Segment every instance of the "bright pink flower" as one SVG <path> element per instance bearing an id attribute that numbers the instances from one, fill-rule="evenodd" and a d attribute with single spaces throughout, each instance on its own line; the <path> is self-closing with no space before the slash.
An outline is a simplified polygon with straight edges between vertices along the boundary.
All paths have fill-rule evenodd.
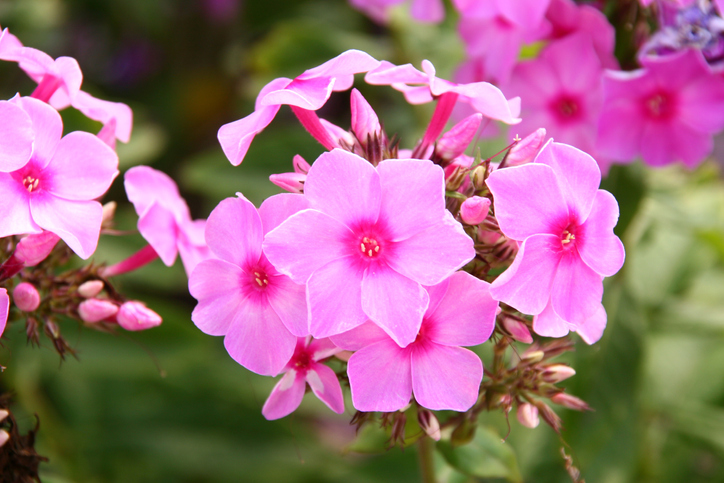
<path id="1" fill-rule="evenodd" d="M 631 72 L 621 72 L 607 71 L 604 77 L 604 102 L 599 124 L 598 151 L 604 155 L 620 162 L 629 162 L 639 154 L 647 164 L 661 166 L 680 160 L 691 168 L 700 163 L 713 149 L 713 135 L 724 128 L 724 79 L 713 74 L 699 51 L 687 50 L 679 53 L 656 58 L 647 57 L 640 60 L 645 68 Z"/>
<path id="2" fill-rule="evenodd" d="M 6 327 L 9 311 L 10 300 L 5 288 L 0 288 L 0 335 L 1 337 Z"/>
<path id="3" fill-rule="evenodd" d="M 26 112 L 20 106 L 8 101 L 0 101 L 0 172 L 9 172 L 17 170 L 23 167 L 30 159 L 32 153 L 35 134 L 33 128 L 32 121 Z"/>
<path id="4" fill-rule="evenodd" d="M 129 301 L 121 305 L 116 315 L 117 324 L 126 330 L 131 331 L 137 331 L 146 330 L 157 326 L 162 323 L 162 318 L 156 312 L 146 307 L 141 301 Z"/>
<path id="5" fill-rule="evenodd" d="M 128 170 L 125 175 L 125 188 L 129 199 L 133 204 L 139 217 L 138 226 L 139 232 L 153 248 L 164 263 L 169 267 L 175 262 L 177 254 L 180 254 L 187 276 L 191 273 L 197 264 L 211 255 L 203 239 L 205 220 L 192 221 L 187 204 L 180 195 L 175 182 L 165 173 L 146 166 L 137 166 Z"/>
<path id="6" fill-rule="evenodd" d="M 403 349 L 374 324 L 368 323 L 331 339 L 343 349 L 356 350 L 348 362 L 348 371 L 354 407 L 361 411 L 395 411 L 407 405 L 413 392 L 417 402 L 428 409 L 466 411 L 476 402 L 483 373 L 482 361 L 474 352 L 458 347 L 479 345 L 489 338 L 495 326 L 495 317 L 498 304 L 490 297 L 488 284 L 464 272 L 457 272 L 441 283 L 426 289 L 431 299 L 415 341 Z"/>
<path id="7" fill-rule="evenodd" d="M 336 149 L 320 156 L 310 169 L 305 186 L 305 197 L 313 208 L 296 214 L 269 233 L 264 243 L 264 250 L 273 265 L 299 283 L 307 283 L 311 335 L 320 338 L 347 331 L 370 319 L 380 326 L 402 347 L 414 341 L 429 301 L 423 286 L 440 283 L 474 256 L 473 243 L 445 208 L 443 170 L 431 162 L 418 160 L 384 160 L 375 168 L 367 161 L 349 152 Z"/>
<path id="8" fill-rule="evenodd" d="M 272 81 L 263 88 L 256 99 L 255 111 L 242 119 L 226 124 L 219 129 L 218 138 L 224 152 L 233 165 L 240 165 L 255 135 L 262 131 L 274 118 L 281 105 L 289 105 L 293 107 L 298 116 L 304 116 L 304 111 L 315 111 L 324 105 L 333 91 L 342 91 L 351 88 L 356 73 L 366 72 L 378 66 L 380 62 L 363 52 L 351 49 L 315 68 L 306 71 L 295 79 L 279 78 Z M 324 130 L 318 126 L 304 126 L 312 132 L 314 127 Z M 319 125 L 319 118 L 313 117 L 306 121 L 313 123 L 315 118 Z M 333 149 L 333 145 L 327 145 L 331 139 L 323 143 L 329 149 Z M 304 123 L 305 119 L 299 118 Z"/>
<path id="9" fill-rule="evenodd" d="M 339 381 L 334 371 L 327 366 L 318 362 L 342 351 L 328 339 L 319 339 L 313 340 L 309 337 L 298 337 L 293 355 L 282 371 L 284 375 L 274 387 L 262 409 L 262 413 L 266 419 L 271 420 L 279 419 L 288 415 L 298 408 L 303 398 L 308 383 L 313 393 L 333 411 L 339 414 L 344 413 L 344 401 Z"/>
<path id="10" fill-rule="evenodd" d="M 279 272 L 267 259 L 262 249 L 262 242 L 266 234 L 293 213 L 308 208 L 309 203 L 302 195 L 283 194 L 269 197 L 258 210 L 244 197 L 224 199 L 210 214 L 206 228 L 206 240 L 211 250 L 218 258 L 203 261 L 196 267 L 189 280 L 189 291 L 199 302 L 192 314 L 192 320 L 204 332 L 211 335 L 225 335 L 224 345 L 232 358 L 248 369 L 263 375 L 276 375 L 283 369 L 293 354 L 297 338 L 308 334 L 307 306 L 304 288 Z M 298 239 L 292 238 L 291 243 L 298 243 Z"/>
<path id="11" fill-rule="evenodd" d="M 0 173 L 0 190 L 3 194 L 3 202 L 0 206 L 0 237 L 30 233 L 40 233 L 42 229 L 53 232 L 66 242 L 71 249 L 83 259 L 87 259 L 95 250 L 98 240 L 102 217 L 102 207 L 95 199 L 104 194 L 117 174 L 118 157 L 114 152 L 94 135 L 83 132 L 72 132 L 61 138 L 63 126 L 60 116 L 52 107 L 36 99 L 16 97 L 12 102 L 23 108 L 32 120 L 35 134 L 33 153 L 30 162 L 20 169 L 9 173 Z"/>
<path id="12" fill-rule="evenodd" d="M 441 0 L 413 0 L 410 13 L 412 18 L 421 22 L 438 23 L 444 19 L 445 10 Z M 388 10 L 394 6 L 404 2 L 406 0 L 349 0 L 354 7 L 368 15 L 372 19 L 380 23 L 387 23 L 388 19 Z"/>
<path id="13" fill-rule="evenodd" d="M 601 78 L 603 71 L 588 34 L 581 32 L 553 42 L 545 48 L 539 57 L 530 61 L 519 63 L 513 71 L 509 84 L 502 89 L 511 96 L 519 96 L 524 100 L 521 115 L 523 120 L 511 134 L 532 132 L 540 127 L 544 127 L 548 135 L 559 141 L 573 145 L 586 152 L 594 154 L 599 116 L 602 101 Z"/>
<path id="14" fill-rule="evenodd" d="M 40 295 L 37 289 L 31 284 L 27 282 L 22 282 L 13 289 L 13 300 L 16 306 L 22 311 L 27 312 L 31 312 L 37 309 L 40 304 Z"/>
<path id="15" fill-rule="evenodd" d="M 538 334 L 546 336 L 562 336 L 570 330 L 580 330 L 600 309 L 603 290 L 602 278 L 616 273 L 622 266 L 624 259 L 624 248 L 618 237 L 612 233 L 618 218 L 618 206 L 614 197 L 606 191 L 597 189 L 600 183 L 600 172 L 596 163 L 589 155 L 570 146 L 549 142 L 539 154 L 533 163 L 494 171 L 486 181 L 493 195 L 496 217 L 502 232 L 509 238 L 518 241 L 520 248 L 512 265 L 493 282 L 491 289 L 493 297 L 527 314 L 539 315 L 533 327 Z M 547 306 L 560 320 L 565 321 L 565 329 L 555 324 L 545 311 Z M 590 343 L 593 337 L 583 339 Z"/>

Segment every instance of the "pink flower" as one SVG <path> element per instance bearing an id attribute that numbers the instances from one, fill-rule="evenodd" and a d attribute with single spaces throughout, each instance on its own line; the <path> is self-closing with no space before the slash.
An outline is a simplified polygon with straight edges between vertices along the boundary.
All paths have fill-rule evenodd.
<path id="1" fill-rule="evenodd" d="M 9 173 L 0 173 L 0 190 L 5 197 L 0 205 L 0 237 L 30 233 L 40 233 L 42 229 L 53 232 L 66 242 L 71 249 L 83 259 L 87 259 L 95 250 L 98 240 L 102 217 L 102 207 L 95 199 L 103 195 L 117 174 L 118 159 L 115 152 L 93 135 L 83 132 L 71 132 L 61 139 L 63 126 L 60 116 L 52 107 L 35 99 L 16 97 L 12 102 L 23 108 L 32 120 L 35 134 L 32 157 L 24 167 Z"/>
<path id="2" fill-rule="evenodd" d="M 493 297 L 512 306 L 522 312 L 539 316 L 534 323 L 534 329 L 539 335 L 559 337 L 571 330 L 579 331 L 591 317 L 602 311 L 601 300 L 603 291 L 602 278 L 616 273 L 624 262 L 624 249 L 620 240 L 612 232 L 618 218 L 618 206 L 614 197 L 606 191 L 599 190 L 600 172 L 595 162 L 589 155 L 570 146 L 549 142 L 539 154 L 533 163 L 494 171 L 486 181 L 493 195 L 495 212 L 501 230 L 508 238 L 518 241 L 520 247 L 513 264 L 492 283 L 491 292 Z M 590 327 L 585 332 L 592 334 L 597 329 Z M 593 337 L 584 338 L 588 343 L 595 342 Z M 565 324 L 553 324 L 558 319 Z M 600 317 L 595 319 L 600 324 Z"/>
<path id="3" fill-rule="evenodd" d="M 594 154 L 599 116 L 602 101 L 601 78 L 603 71 L 588 34 L 581 32 L 551 43 L 536 59 L 518 64 L 513 71 L 509 84 L 503 88 L 507 94 L 520 97 L 524 100 L 521 115 L 523 120 L 511 134 L 533 132 L 539 127 L 544 127 L 548 135 L 559 141 L 573 145 L 586 152 Z"/>
<path id="4" fill-rule="evenodd" d="M 1 337 L 5 329 L 8 317 L 9 311 L 10 301 L 9 297 L 5 288 L 0 288 L 0 335 Z"/>
<path id="5" fill-rule="evenodd" d="M 403 349 L 374 324 L 368 323 L 331 339 L 343 349 L 357 350 L 348 361 L 348 371 L 354 407 L 361 411 L 395 411 L 407 405 L 413 392 L 417 402 L 428 409 L 466 411 L 476 402 L 483 373 L 482 362 L 476 354 L 458 346 L 472 346 L 480 344 L 489 338 L 494 328 L 497 303 L 489 295 L 489 284 L 463 272 L 457 272 L 440 284 L 426 288 L 431 301 L 415 341 Z"/>
<path id="6" fill-rule="evenodd" d="M 644 161 L 653 166 L 661 166 L 681 160 L 690 168 L 700 163 L 713 149 L 713 135 L 724 128 L 724 80 L 713 74 L 699 51 L 687 50 L 679 53 L 657 58 L 646 57 L 641 60 L 644 68 L 633 72 L 620 72 L 608 71 L 604 77 L 604 101 L 599 123 L 598 150 L 603 155 L 622 162 L 629 162 L 640 153 Z"/>
<path id="7" fill-rule="evenodd" d="M 187 204 L 180 195 L 175 182 L 165 173 L 146 166 L 137 166 L 128 170 L 125 175 L 125 186 L 127 194 L 139 217 L 138 228 L 141 234 L 154 249 L 165 265 L 171 266 L 175 261 L 179 253 L 188 276 L 200 261 L 211 256 L 203 238 L 205 220 L 192 221 Z"/>
<path id="8" fill-rule="evenodd" d="M 474 256 L 473 243 L 445 208 L 443 170 L 431 162 L 418 160 L 384 160 L 375 168 L 365 160 L 349 152 L 336 149 L 320 156 L 310 169 L 305 186 L 305 197 L 313 208 L 295 214 L 266 236 L 264 251 L 275 268 L 299 283 L 306 283 L 310 330 L 315 337 L 322 338 L 349 330 L 370 319 L 380 326 L 400 345 L 404 346 L 414 341 L 428 305 L 428 296 L 422 286 L 440 283 Z"/>
<path id="9" fill-rule="evenodd" d="M 380 63 L 367 54 L 357 50 L 349 50 L 315 68 L 306 71 L 294 79 L 280 78 L 273 80 L 263 88 L 257 97 L 254 112 L 242 119 L 226 124 L 219 129 L 218 138 L 224 152 L 232 164 L 236 166 L 241 163 L 255 135 L 262 131 L 273 120 L 281 105 L 287 104 L 293 107 L 298 116 L 311 115 L 302 111 L 315 111 L 324 105 L 333 91 L 342 91 L 351 88 L 356 73 L 366 72 L 376 67 Z M 321 142 L 330 150 L 334 145 L 331 139 Z M 311 133 L 315 127 L 324 131 L 320 126 L 305 126 Z M 312 124 L 319 119 L 313 117 L 306 120 Z"/>
<path id="10" fill-rule="evenodd" d="M 339 414 L 344 413 L 344 401 L 341 388 L 337 376 L 333 370 L 318 362 L 342 351 L 327 339 L 312 340 L 308 337 L 298 337 L 293 355 L 282 371 L 284 375 L 274 387 L 262 409 L 262 413 L 266 419 L 271 420 L 279 419 L 288 415 L 298 408 L 304 396 L 306 385 L 309 385 L 313 393 L 333 411 Z"/>
<path id="11" fill-rule="evenodd" d="M 28 115 L 21 107 L 9 101 L 0 101 L 0 172 L 10 172 L 15 171 L 25 166 L 30 159 L 33 148 L 33 143 L 35 135 L 31 118 Z"/>
<path id="12" fill-rule="evenodd" d="M 303 285 L 298 285 L 277 270 L 267 259 L 262 250 L 262 241 L 267 233 L 292 214 L 309 207 L 309 203 L 302 195 L 282 194 L 267 199 L 258 210 L 244 197 L 224 199 L 212 212 L 206 225 L 206 240 L 211 250 L 219 259 L 206 259 L 196 267 L 189 280 L 189 291 L 199 302 L 192 314 L 192 320 L 204 332 L 211 335 L 225 335 L 224 344 L 232 358 L 248 369 L 263 375 L 276 375 L 283 369 L 294 353 L 297 338 L 308 334 L 307 304 Z"/>
<path id="13" fill-rule="evenodd" d="M 158 326 L 163 322 L 161 318 L 156 312 L 146 307 L 141 301 L 129 301 L 121 305 L 116 314 L 117 323 L 126 330 L 131 331 L 137 331 L 146 330 Z"/>
<path id="14" fill-rule="evenodd" d="M 445 11 L 443 4 L 441 0 L 413 0 L 410 13 L 412 18 L 421 22 L 438 23 L 444 19 Z M 406 0 L 349 0 L 354 7 L 368 15 L 372 19 L 380 23 L 387 23 L 388 19 L 388 10 L 394 6 L 404 2 Z"/>

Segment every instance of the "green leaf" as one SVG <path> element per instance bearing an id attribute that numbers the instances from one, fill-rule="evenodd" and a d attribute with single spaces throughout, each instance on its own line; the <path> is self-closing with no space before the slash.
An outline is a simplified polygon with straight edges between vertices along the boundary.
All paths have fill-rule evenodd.
<path id="1" fill-rule="evenodd" d="M 356 438 L 346 449 L 347 452 L 353 452 L 371 454 L 383 453 L 388 450 L 390 434 L 385 429 L 381 427 L 377 421 L 372 421 L 363 426 L 358 433 Z"/>
<path id="2" fill-rule="evenodd" d="M 487 478 L 504 478 L 512 482 L 518 482 L 522 481 L 516 458 L 511 446 L 502 441 L 501 437 L 490 428 L 480 427 L 469 445 L 455 447 L 448 441 L 437 442 L 437 448 L 448 463 L 457 470 L 471 476 Z"/>

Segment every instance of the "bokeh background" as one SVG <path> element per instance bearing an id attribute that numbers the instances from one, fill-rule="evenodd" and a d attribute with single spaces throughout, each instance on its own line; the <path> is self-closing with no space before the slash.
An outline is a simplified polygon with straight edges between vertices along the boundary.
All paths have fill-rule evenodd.
<path id="1" fill-rule="evenodd" d="M 22 323 L 9 326 L 0 349 L 0 390 L 14 393 L 13 408 L 24 431 L 34 427 L 36 413 L 41 423 L 35 448 L 50 461 L 41 467 L 44 483 L 149 482 L 412 482 L 420 479 L 415 448 L 384 450 L 384 436 L 373 432 L 357 439 L 349 421 L 354 412 L 348 399 L 346 415 L 337 416 L 310 396 L 291 417 L 267 423 L 259 411 L 275 381 L 250 373 L 227 356 L 221 339 L 203 335 L 189 319 L 194 306 L 180 262 L 168 269 L 158 261 L 140 271 L 117 278 L 123 293 L 145 301 L 165 319 L 160 327 L 145 332 L 108 335 L 62 322 L 62 331 L 79 356 L 62 361 L 47 344 L 39 349 L 26 346 Z M 603 185 L 618 197 L 622 216 L 617 230 L 627 247 L 627 265 L 607 283 L 604 299 L 610 322 L 602 340 L 591 348 L 578 340 L 576 353 L 561 357 L 579 372 L 563 386 L 596 409 L 584 414 L 556 407 L 566 426 L 560 437 L 545 425 L 531 430 L 498 413 L 482 416 L 480 435 L 453 469 L 438 460 L 442 481 L 569 482 L 559 450 L 564 446 L 588 482 L 724 482 L 724 187 L 717 163 L 710 161 L 692 173 L 677 167 L 654 171 L 638 163 L 613 169 Z M 169 173 L 178 183 L 196 218 L 205 218 L 219 201 L 240 192 L 257 204 L 279 190 L 267 180 L 270 173 L 290 171 L 295 153 L 312 162 L 323 150 L 304 131 L 286 107 L 255 141 L 241 167 L 230 166 L 215 139 L 219 126 L 249 114 L 260 87 L 277 76 L 292 77 L 352 47 L 396 63 L 433 61 L 441 77 L 448 77 L 463 55 L 453 16 L 435 27 L 411 22 L 402 8 L 394 11 L 390 26 L 380 27 L 340 0 L 0 0 L 0 23 L 27 44 L 52 55 L 76 57 L 84 73 L 84 89 L 98 97 L 129 103 L 136 119 L 131 143 L 117 147 L 122 170 L 144 163 Z M 403 147 L 412 147 L 430 117 L 430 106 L 411 108 L 396 91 L 358 84 L 389 132 L 400 135 Z M 145 243 L 137 233 L 119 237 L 103 236 L 93 260 L 112 263 L 132 253 Z M 0 65 L 0 98 L 32 92 L 33 84 L 12 62 Z M 105 199 L 118 201 L 117 227 L 133 231 L 137 220 L 118 178 Z M 342 126 L 349 127 L 349 96 L 335 94 L 320 115 Z M 67 132 L 79 129 L 95 132 L 101 127 L 68 109 L 62 113 Z M 482 155 L 491 155 L 504 143 L 494 140 L 479 143 Z M 505 445 L 497 442 L 510 431 Z"/>

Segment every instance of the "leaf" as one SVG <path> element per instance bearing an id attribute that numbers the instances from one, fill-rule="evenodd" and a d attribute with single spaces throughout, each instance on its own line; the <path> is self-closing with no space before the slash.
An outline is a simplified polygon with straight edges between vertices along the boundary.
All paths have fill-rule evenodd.
<path id="1" fill-rule="evenodd" d="M 383 453 L 388 450 L 390 434 L 385 429 L 381 427 L 377 421 L 370 421 L 361 428 L 356 438 L 346 449 L 347 452 L 351 452 L 373 454 Z"/>
<path id="2" fill-rule="evenodd" d="M 477 431 L 471 443 L 467 445 L 455 447 L 448 441 L 437 442 L 437 448 L 446 460 L 454 469 L 471 476 L 487 478 L 504 478 L 512 482 L 521 482 L 522 478 L 518 466 L 516 457 L 510 445 L 503 442 L 500 436 L 491 429 L 486 427 L 480 427 Z"/>

